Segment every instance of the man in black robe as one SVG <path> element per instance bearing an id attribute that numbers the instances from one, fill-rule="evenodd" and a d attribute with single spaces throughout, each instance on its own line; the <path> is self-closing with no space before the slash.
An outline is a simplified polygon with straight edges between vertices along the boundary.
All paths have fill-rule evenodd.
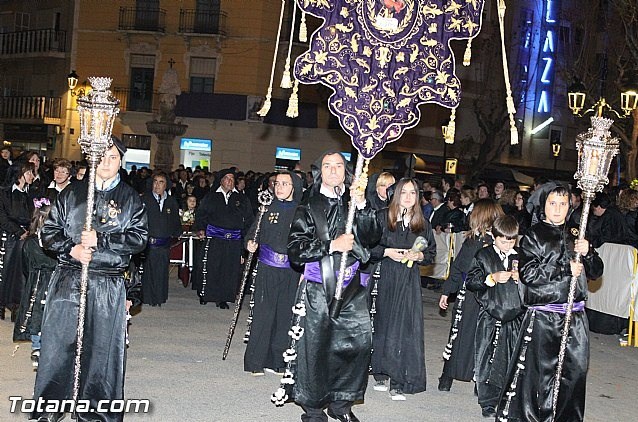
<path id="1" fill-rule="evenodd" d="M 179 216 L 179 206 L 174 197 L 167 195 L 167 175 L 163 172 L 158 172 L 153 177 L 153 185 L 152 192 L 145 192 L 142 197 L 142 201 L 147 211 L 149 230 L 149 236 L 145 254 L 146 258 L 142 278 L 143 303 L 153 306 L 160 306 L 168 300 L 168 280 L 171 239 L 179 236 L 182 231 Z"/>
<path id="2" fill-rule="evenodd" d="M 250 227 L 254 218 L 249 200 L 235 190 L 234 173 L 228 168 L 217 173 L 216 185 L 205 195 L 196 211 L 195 218 L 195 229 L 201 239 L 205 239 L 194 273 L 194 283 L 197 288 L 200 299 L 200 304 L 204 305 L 211 301 L 217 302 L 217 306 L 222 309 L 228 309 L 228 302 L 233 302 L 236 296 L 241 273 L 242 247 L 242 240 L 246 232 Z"/>
<path id="3" fill-rule="evenodd" d="M 589 334 L 587 318 L 584 311 L 584 303 L 587 297 L 587 280 L 601 277 L 603 270 L 603 262 L 587 240 L 574 240 L 578 233 L 567 226 L 566 218 L 569 208 L 569 190 L 555 183 L 540 194 L 540 205 L 544 212 L 540 221 L 529 229 L 520 241 L 519 256 L 519 272 L 523 305 L 527 307 L 523 320 L 497 411 L 497 419 L 512 421 L 575 422 L 584 420 L 586 380 L 589 358 Z M 577 277 L 573 309 L 555 414 L 553 415 L 553 389 L 568 298 L 572 276 Z M 577 253 L 581 255 L 582 263 L 574 261 Z"/>
<path id="4" fill-rule="evenodd" d="M 70 184 L 58 197 L 41 231 L 43 246 L 58 254 L 58 265 L 50 282 L 42 324 L 40 363 L 35 383 L 34 399 L 67 400 L 73 398 L 74 362 L 76 347 L 82 264 L 89 264 L 89 274 L 78 399 L 90 401 L 90 408 L 97 409 L 99 400 L 123 400 L 125 361 L 126 297 L 123 272 L 128 268 L 131 255 L 142 251 L 147 241 L 147 220 L 145 210 L 137 193 L 129 186 L 121 181 L 118 172 L 124 147 L 118 144 L 107 151 L 96 170 L 96 184 L 90 187 L 85 183 Z M 77 421 L 123 421 L 123 413 L 95 411 L 77 414 Z M 95 189 L 95 210 L 91 231 L 84 231 L 88 188 Z M 31 416 L 41 421 L 59 421 L 63 414 L 42 413 L 36 409 Z"/>
<path id="5" fill-rule="evenodd" d="M 315 181 L 311 196 L 299 206 L 294 217 L 289 237 L 288 252 L 291 262 L 296 265 L 305 265 L 304 279 L 299 288 L 300 295 L 305 305 L 306 315 L 302 324 L 305 332 L 297 344 L 296 380 L 292 392 L 295 402 L 304 408 L 303 421 L 320 422 L 328 421 L 323 408 L 328 406 L 328 416 L 341 421 L 358 422 L 351 410 L 353 402 L 363 400 L 367 383 L 371 346 L 371 328 L 365 288 L 366 280 L 360 276 L 358 269 L 370 259 L 369 249 L 379 242 L 383 230 L 376 217 L 376 211 L 366 204 L 364 197 L 365 185 L 352 190 L 349 195 L 349 181 L 346 176 L 346 160 L 339 152 L 329 152 L 321 156 L 314 167 Z M 334 298 L 336 281 L 342 253 L 347 253 L 347 268 L 344 280 L 343 304 L 339 318 L 330 318 L 329 310 Z M 353 227 L 353 234 L 344 234 L 349 204 L 351 197 L 357 207 Z"/>

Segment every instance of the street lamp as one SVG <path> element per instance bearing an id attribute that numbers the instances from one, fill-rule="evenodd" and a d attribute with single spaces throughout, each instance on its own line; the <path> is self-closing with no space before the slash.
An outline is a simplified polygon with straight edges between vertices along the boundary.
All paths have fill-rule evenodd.
<path id="1" fill-rule="evenodd" d="M 75 89 L 78 83 L 79 79 L 79 77 L 75 70 L 71 70 L 73 71 L 67 76 L 67 80 L 69 89 L 72 96 L 78 96 L 80 97 L 85 96 L 85 91 L 84 87 L 80 88 L 76 91 Z"/>
<path id="2" fill-rule="evenodd" d="M 561 143 L 560 136 L 552 136 L 551 141 L 552 151 L 554 162 L 554 176 L 556 179 L 557 167 L 557 161 L 560 155 L 561 147 Z M 560 134 L 560 132 L 557 133 Z"/>
<path id="3" fill-rule="evenodd" d="M 636 80 L 635 72 L 630 72 L 630 75 L 624 81 L 623 91 L 620 96 L 620 103 L 623 114 L 616 111 L 607 102 L 605 98 L 601 96 L 593 106 L 581 113 L 581 111 L 585 106 L 586 95 L 585 91 L 586 89 L 580 80 L 576 79 L 572 85 L 568 88 L 568 104 L 574 115 L 581 117 L 589 113 L 595 113 L 597 117 L 602 117 L 604 110 L 612 111 L 618 118 L 623 118 L 629 116 L 632 111 L 638 106 L 638 84 Z"/>

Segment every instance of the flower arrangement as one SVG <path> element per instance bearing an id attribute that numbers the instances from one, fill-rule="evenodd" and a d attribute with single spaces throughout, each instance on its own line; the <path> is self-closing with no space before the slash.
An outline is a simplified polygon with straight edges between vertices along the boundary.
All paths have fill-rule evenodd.
<path id="1" fill-rule="evenodd" d="M 40 208 L 44 205 L 49 206 L 51 205 L 49 199 L 45 197 L 41 197 L 43 198 L 35 198 L 33 199 L 34 207 L 39 209 Z"/>
<path id="2" fill-rule="evenodd" d="M 638 179 L 633 179 L 630 183 L 630 188 L 634 190 L 638 190 Z"/>
<path id="3" fill-rule="evenodd" d="M 180 211 L 180 216 L 182 225 L 190 225 L 194 224 L 195 220 L 195 215 L 194 211 L 190 210 L 184 210 Z"/>

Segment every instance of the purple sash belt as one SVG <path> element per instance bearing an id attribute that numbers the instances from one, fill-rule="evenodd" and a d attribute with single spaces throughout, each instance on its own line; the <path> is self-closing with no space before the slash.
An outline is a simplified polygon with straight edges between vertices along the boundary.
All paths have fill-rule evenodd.
<path id="1" fill-rule="evenodd" d="M 322 283 L 323 281 L 321 276 L 320 261 L 316 261 L 314 262 L 305 263 L 304 276 L 305 279 L 316 283 Z M 360 265 L 358 261 L 345 269 L 344 288 L 353 280 L 356 275 Z M 360 273 L 360 284 L 365 287 L 368 283 L 370 274 Z M 334 271 L 338 280 L 339 275 L 339 270 Z"/>
<path id="2" fill-rule="evenodd" d="M 163 238 L 149 237 L 148 241 L 148 245 L 153 248 L 157 248 L 167 246 L 169 243 L 171 238 L 169 237 Z"/>
<path id="3" fill-rule="evenodd" d="M 552 312 L 561 314 L 565 314 L 567 312 L 567 308 L 568 304 L 566 303 L 559 303 L 555 304 L 550 304 L 538 306 L 530 306 L 529 309 L 532 309 L 547 312 Z M 578 302 L 574 302 L 572 312 L 582 312 L 585 307 L 585 301 L 580 301 Z"/>
<path id="4" fill-rule="evenodd" d="M 212 237 L 220 239 L 229 240 L 241 240 L 241 230 L 236 230 L 226 229 L 208 224 L 206 230 L 206 237 Z"/>
<path id="5" fill-rule="evenodd" d="M 290 268 L 290 263 L 287 255 L 278 253 L 273 250 L 266 244 L 262 244 L 260 247 L 258 258 L 259 261 L 269 266 L 277 268 Z"/>

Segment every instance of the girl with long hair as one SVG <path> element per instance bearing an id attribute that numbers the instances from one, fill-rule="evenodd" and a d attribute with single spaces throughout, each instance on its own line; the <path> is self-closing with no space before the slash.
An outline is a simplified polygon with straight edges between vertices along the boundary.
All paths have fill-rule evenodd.
<path id="1" fill-rule="evenodd" d="M 432 262 L 436 254 L 436 246 L 431 225 L 423 216 L 419 199 L 419 189 L 416 181 L 412 179 L 401 179 L 396 185 L 389 207 L 379 212 L 379 219 L 384 229 L 380 243 L 371 252 L 372 259 L 380 261 L 374 273 L 373 304 L 376 310 L 373 323 L 374 330 L 373 337 L 372 371 L 376 382 L 374 389 L 378 391 L 387 391 L 389 386 L 392 400 L 406 400 L 405 394 L 413 394 L 425 391 L 426 383 L 422 298 L 419 265 L 426 265 Z M 417 249 L 413 248 L 418 237 L 424 238 L 424 246 Z"/>
<path id="2" fill-rule="evenodd" d="M 26 281 L 17 315 L 13 336 L 14 341 L 31 341 L 32 347 L 31 359 L 34 367 L 38 367 L 40 344 L 40 330 L 47 288 L 52 273 L 57 263 L 56 259 L 46 254 L 42 247 L 40 231 L 51 209 L 51 201 L 47 198 L 37 198 L 33 200 L 35 208 L 32 217 L 29 231 L 30 235 L 26 238 L 22 250 L 23 273 L 25 274 Z"/>

